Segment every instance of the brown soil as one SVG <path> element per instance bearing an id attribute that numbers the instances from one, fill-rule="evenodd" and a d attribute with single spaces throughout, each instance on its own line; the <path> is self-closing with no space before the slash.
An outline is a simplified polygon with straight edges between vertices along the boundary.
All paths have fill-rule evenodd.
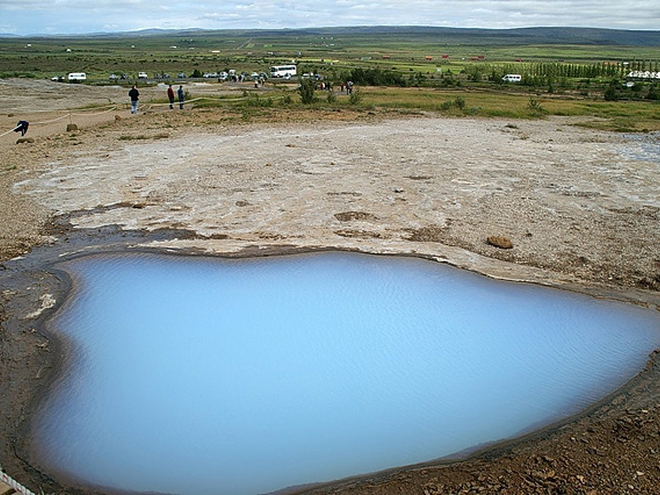
<path id="1" fill-rule="evenodd" d="M 29 142 L 16 145 L 15 133 L 0 137 L 0 316 L 0 466 L 32 490 L 59 493 L 111 493 L 107 490 L 81 487 L 43 473 L 30 454 L 29 419 L 62 361 L 64 352 L 57 339 L 42 330 L 41 322 L 63 298 L 61 279 L 32 259 L 51 261 L 68 252 L 130 246 L 212 254 L 247 255 L 327 248 L 422 256 L 503 279 L 522 280 L 622 300 L 656 309 L 660 300 L 660 212 L 658 163 L 634 158 L 622 151 L 632 146 L 623 136 L 583 129 L 570 120 L 516 121 L 441 118 L 431 115 L 403 115 L 378 111 L 286 111 L 268 108 L 229 110 L 194 108 L 179 111 L 156 105 L 133 117 L 127 110 L 123 89 L 85 88 L 71 97 L 71 86 L 45 82 L 1 81 L 4 94 L 19 94 L 8 115 L 0 115 L 0 134 L 22 119 L 30 121 Z M 624 388 L 572 420 L 503 444 L 489 447 L 462 460 L 404 468 L 316 488 L 313 493 L 377 494 L 540 493 L 594 494 L 660 493 L 660 366 L 652 356 L 645 371 Z M 108 112 L 70 109 L 91 103 L 119 105 Z M 143 88 L 144 100 L 156 102 L 163 88 Z M 487 238 L 510 240 L 511 248 L 501 249 Z M 218 86 L 204 87 L 205 95 L 219 91 Z M 33 251 L 23 262 L 9 260 Z M 72 122 L 78 129 L 65 131 Z"/>

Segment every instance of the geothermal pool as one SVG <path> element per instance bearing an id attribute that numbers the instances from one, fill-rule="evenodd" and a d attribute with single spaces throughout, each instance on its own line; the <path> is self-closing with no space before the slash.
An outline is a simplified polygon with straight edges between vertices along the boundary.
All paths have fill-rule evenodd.
<path id="1" fill-rule="evenodd" d="M 642 369 L 651 351 L 660 346 L 660 321 L 656 313 L 627 305 L 530 285 L 499 282 L 441 264 L 414 258 L 330 252 L 243 260 L 142 254 L 89 256 L 61 264 L 74 280 L 74 290 L 48 327 L 69 342 L 69 364 L 38 415 L 33 432 L 40 460 L 48 471 L 89 483 L 118 489 L 198 495 L 215 494 L 250 495 L 428 461 L 517 435 L 573 415 L 616 389 Z"/>

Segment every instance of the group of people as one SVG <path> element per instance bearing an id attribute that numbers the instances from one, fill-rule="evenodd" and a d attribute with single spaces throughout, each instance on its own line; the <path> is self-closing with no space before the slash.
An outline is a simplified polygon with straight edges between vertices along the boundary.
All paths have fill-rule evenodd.
<path id="1" fill-rule="evenodd" d="M 353 86 L 355 84 L 350 80 L 345 83 L 343 81 L 341 84 L 341 91 L 343 94 L 344 90 L 345 88 L 346 90 L 346 94 L 352 94 L 353 90 Z"/>
<path id="2" fill-rule="evenodd" d="M 138 90 L 134 84 L 128 94 L 131 102 L 131 114 L 138 114 L 139 98 L 140 94 Z M 177 91 L 177 95 L 179 103 L 179 108 L 184 109 L 185 95 L 182 84 L 180 85 Z M 169 108 L 172 109 L 174 108 L 175 96 L 174 90 L 170 84 L 167 90 L 167 96 L 169 100 Z"/>

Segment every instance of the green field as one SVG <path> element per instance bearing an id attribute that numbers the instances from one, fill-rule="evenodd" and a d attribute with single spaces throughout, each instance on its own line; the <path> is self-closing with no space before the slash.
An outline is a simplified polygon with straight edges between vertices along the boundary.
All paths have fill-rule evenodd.
<path id="1" fill-rule="evenodd" d="M 177 79 L 178 73 L 200 76 L 205 73 L 235 70 L 239 73 L 267 72 L 270 66 L 296 61 L 299 73 L 317 73 L 336 87 L 341 81 L 352 80 L 361 88 L 360 98 L 354 98 L 351 103 L 365 107 L 528 118 L 550 115 L 592 115 L 606 119 L 610 128 L 657 129 L 660 80 L 631 80 L 626 77 L 631 70 L 660 71 L 660 32 L 637 32 L 568 28 L 542 28 L 505 31 L 426 28 L 365 28 L 264 31 L 219 31 L 145 32 L 116 35 L 40 38 L 0 38 L 0 78 L 17 77 L 44 79 L 63 77 L 70 72 L 86 72 L 88 85 L 132 84 L 141 70 L 151 77 L 141 85 Z M 522 74 L 521 84 L 503 84 L 501 78 L 506 73 Z M 345 106 L 345 100 L 324 101 L 322 95 L 316 98 L 318 104 Z M 110 81 L 110 74 L 126 74 L 126 80 Z"/>

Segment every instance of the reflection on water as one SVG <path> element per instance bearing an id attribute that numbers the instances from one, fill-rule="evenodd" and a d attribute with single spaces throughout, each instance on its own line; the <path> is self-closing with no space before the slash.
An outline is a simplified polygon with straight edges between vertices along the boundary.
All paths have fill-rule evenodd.
<path id="1" fill-rule="evenodd" d="M 65 265 L 76 281 L 77 291 L 49 326 L 72 341 L 76 358 L 37 421 L 35 433 L 45 465 L 96 484 L 124 489 L 186 494 L 255 494 L 303 483 L 323 481 L 430 460 L 484 443 L 503 439 L 574 414 L 626 382 L 644 366 L 648 354 L 660 344 L 659 318 L 650 311 L 528 285 L 502 283 L 425 260 L 342 253 L 322 253 L 312 255 L 240 260 L 134 255 L 83 258 Z"/>

